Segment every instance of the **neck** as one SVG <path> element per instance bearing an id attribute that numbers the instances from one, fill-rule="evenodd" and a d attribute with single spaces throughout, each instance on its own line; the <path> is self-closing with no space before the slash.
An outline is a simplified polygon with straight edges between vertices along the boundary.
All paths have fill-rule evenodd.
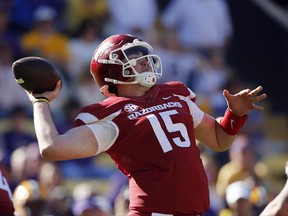
<path id="1" fill-rule="evenodd" d="M 118 95 L 122 97 L 140 97 L 145 96 L 150 88 L 151 87 L 140 86 L 142 85 L 137 84 L 133 84 L 131 85 L 118 85 L 117 87 L 118 91 Z"/>

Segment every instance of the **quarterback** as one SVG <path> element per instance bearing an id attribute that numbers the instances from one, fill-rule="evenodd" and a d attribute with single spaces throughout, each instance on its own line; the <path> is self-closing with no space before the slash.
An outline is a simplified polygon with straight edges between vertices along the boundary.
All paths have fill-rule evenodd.
<path id="1" fill-rule="evenodd" d="M 266 94 L 261 94 L 262 86 L 252 89 L 245 89 L 236 94 L 231 94 L 225 89 L 223 93 L 228 105 L 227 110 L 222 117 L 213 117 L 204 112 L 197 106 L 195 93 L 180 82 L 172 82 L 161 84 L 155 84 L 162 74 L 162 63 L 160 58 L 154 51 L 150 44 L 132 35 L 121 34 L 110 36 L 97 47 L 91 61 L 91 73 L 102 93 L 106 96 L 105 100 L 82 108 L 75 120 L 75 127 L 64 134 L 59 134 L 55 126 L 48 103 L 57 98 L 61 88 L 60 80 L 54 90 L 38 94 L 27 93 L 33 105 L 34 121 L 35 128 L 41 154 L 46 160 L 65 160 L 88 157 L 104 152 L 112 158 L 119 169 L 126 175 L 129 180 L 130 199 L 129 216 L 190 216 L 203 215 L 209 207 L 209 195 L 207 179 L 202 163 L 199 150 L 196 144 L 196 140 L 215 151 L 223 151 L 229 148 L 233 140 L 247 119 L 249 113 L 253 110 L 263 110 L 262 106 L 255 104 L 266 98 Z"/>

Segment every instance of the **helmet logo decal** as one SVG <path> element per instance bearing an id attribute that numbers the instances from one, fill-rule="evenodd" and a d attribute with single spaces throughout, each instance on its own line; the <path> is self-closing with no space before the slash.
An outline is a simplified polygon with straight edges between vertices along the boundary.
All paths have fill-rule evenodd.
<path id="1" fill-rule="evenodd" d="M 124 107 L 124 110 L 129 113 L 137 111 L 139 107 L 137 107 L 139 106 L 134 104 L 128 103 L 130 104 L 126 104 Z"/>
<path id="2" fill-rule="evenodd" d="M 111 44 L 107 44 L 106 46 L 99 46 L 99 47 L 95 54 L 95 59 L 96 59 L 103 54 L 105 50 L 113 46 L 113 43 L 109 43 Z"/>

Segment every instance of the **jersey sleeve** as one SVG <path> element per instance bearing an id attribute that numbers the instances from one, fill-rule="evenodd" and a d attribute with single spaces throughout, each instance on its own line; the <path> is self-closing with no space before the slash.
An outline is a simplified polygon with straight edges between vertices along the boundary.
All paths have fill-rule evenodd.
<path id="1" fill-rule="evenodd" d="M 186 97 L 189 99 L 188 102 L 187 101 L 190 111 L 191 115 L 193 116 L 194 124 L 194 128 L 195 128 L 199 125 L 202 120 L 204 116 L 204 112 L 197 106 L 195 102 L 196 102 L 196 95 L 191 89 L 187 87 L 188 90 L 190 94 Z"/>
<path id="2" fill-rule="evenodd" d="M 178 96 L 187 102 L 189 109 L 194 121 L 194 128 L 195 128 L 199 125 L 202 120 L 204 116 L 204 112 L 197 106 L 196 101 L 196 95 L 192 90 L 182 83 L 180 82 L 170 82 L 169 84 L 173 86 L 174 90 L 173 88 L 174 95 L 176 95 Z M 176 90 L 175 88 L 176 86 Z"/>
<path id="3" fill-rule="evenodd" d="M 196 95 L 191 89 L 181 82 L 175 81 L 170 81 L 172 82 L 167 82 L 166 85 L 164 85 L 165 90 L 172 91 L 172 93 L 176 95 L 180 95 L 185 97 L 189 99 L 194 102 L 196 102 Z"/>
<path id="4" fill-rule="evenodd" d="M 95 116 L 89 113 L 82 112 L 84 113 L 79 113 L 74 122 L 74 126 L 76 127 L 84 125 L 88 127 L 93 132 L 94 136 L 97 141 L 98 145 L 98 150 L 96 154 L 100 154 L 100 153 L 105 151 L 108 150 L 113 143 L 113 139 L 114 141 L 116 136 L 116 131 L 115 127 L 111 124 L 104 120 L 100 120 Z"/>
<path id="5" fill-rule="evenodd" d="M 204 116 L 204 112 L 194 103 L 192 102 L 188 102 L 188 107 L 189 105 L 190 112 L 193 117 L 194 123 L 194 128 L 195 128 L 199 125 L 202 120 Z"/>
<path id="6" fill-rule="evenodd" d="M 98 154 L 107 150 L 111 147 L 116 136 L 116 131 L 113 125 L 112 125 L 107 122 L 103 121 L 101 121 L 94 123 L 86 125 L 86 126 L 90 128 L 94 135 L 98 143 L 98 150 L 97 154 Z"/>
<path id="7" fill-rule="evenodd" d="M 191 89 L 187 87 L 187 88 L 190 94 L 186 97 L 188 98 L 194 102 L 196 102 L 196 95 Z"/>

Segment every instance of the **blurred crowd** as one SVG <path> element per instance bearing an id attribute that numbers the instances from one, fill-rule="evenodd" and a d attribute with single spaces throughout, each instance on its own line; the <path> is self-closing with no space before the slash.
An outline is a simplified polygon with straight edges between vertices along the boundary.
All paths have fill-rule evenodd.
<path id="1" fill-rule="evenodd" d="M 14 61 L 22 57 L 37 56 L 45 58 L 54 64 L 60 72 L 63 82 L 63 87 L 59 98 L 51 103 L 51 107 L 59 133 L 63 133 L 73 126 L 73 121 L 80 107 L 103 100 L 102 96 L 90 73 L 90 61 L 94 51 L 101 41 L 112 34 L 121 33 L 130 33 L 138 36 L 151 43 L 157 53 L 162 59 L 164 72 L 160 82 L 179 80 L 189 87 L 197 94 L 197 104 L 204 110 L 214 116 L 223 115 L 227 106 L 221 91 L 226 88 L 232 93 L 244 88 L 255 87 L 254 84 L 241 81 L 237 69 L 230 67 L 226 61 L 227 48 L 233 37 L 233 27 L 227 2 L 222 0 L 93 0 L 0 0 L 0 166 L 2 173 L 7 179 L 12 191 L 15 208 L 18 216 L 40 216 L 44 215 L 67 216 L 80 216 L 91 215 L 108 216 L 113 215 L 126 216 L 129 204 L 129 192 L 126 179 L 105 156 L 100 155 L 96 157 L 67 161 L 49 162 L 42 159 L 39 152 L 33 126 L 31 105 L 27 96 L 13 78 L 11 66 Z M 245 126 L 228 152 L 216 153 L 204 148 L 199 143 L 210 186 L 211 206 L 206 216 L 257 215 L 278 192 L 286 180 L 283 170 L 287 157 L 287 150 L 278 150 L 283 154 L 269 155 L 262 146 L 266 141 L 264 126 L 264 113 L 254 111 L 250 116 Z M 90 181 L 105 182 L 105 186 L 97 186 Z M 67 186 L 69 182 L 74 182 L 73 186 Z"/>

